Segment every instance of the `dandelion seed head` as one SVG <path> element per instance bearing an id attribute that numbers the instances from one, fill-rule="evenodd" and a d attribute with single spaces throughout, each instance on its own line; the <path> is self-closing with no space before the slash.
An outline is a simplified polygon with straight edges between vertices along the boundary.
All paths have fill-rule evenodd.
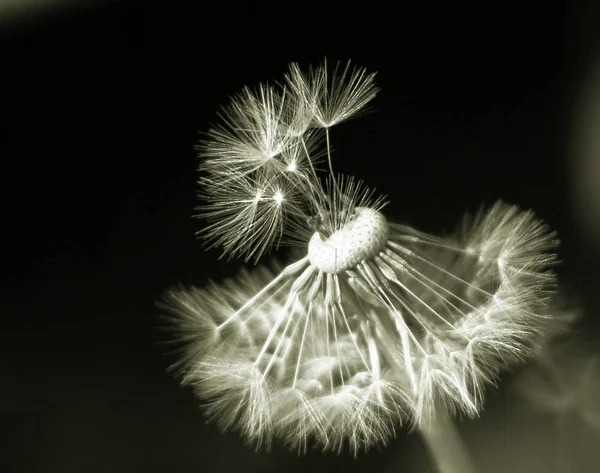
<path id="1" fill-rule="evenodd" d="M 532 355 L 534 342 L 553 328 L 551 306 L 555 289 L 556 237 L 536 215 L 500 201 L 467 217 L 452 235 L 437 237 L 387 219 L 382 212 L 386 201 L 355 178 L 333 173 L 329 128 L 361 112 L 375 95 L 374 76 L 359 68 L 336 68 L 332 76 L 325 64 L 304 74 L 293 63 L 282 89 L 263 84 L 255 92 L 245 88 L 221 114 L 225 122 L 213 129 L 203 149 L 200 183 L 205 204 L 198 209 L 208 225 L 200 232 L 211 247 L 220 247 L 225 255 L 256 261 L 283 243 L 295 245 L 302 256 L 286 267 L 263 266 L 202 290 L 178 288 L 165 302 L 183 345 L 179 370 L 185 383 L 194 385 L 210 416 L 224 429 L 238 429 L 251 444 L 268 447 L 275 437 L 301 453 L 313 444 L 334 452 L 348 447 L 354 454 L 389 441 L 403 424 L 426 426 L 440 407 L 474 416 L 481 411 L 486 386 L 494 383 L 503 367 Z M 328 166 L 324 180 L 317 160 L 326 154 Z M 325 140 L 326 152 L 317 151 Z"/>
<path id="2" fill-rule="evenodd" d="M 548 267 L 554 260 L 549 251 L 556 242 L 553 233 L 545 232 L 532 212 L 524 212 L 501 202 L 467 220 L 470 226 L 447 238 L 437 238 L 406 226 L 388 222 L 379 210 L 350 204 L 358 199 L 340 197 L 364 194 L 348 192 L 347 182 L 329 208 L 338 210 L 337 215 L 321 219 L 322 231 L 313 235 L 304 258 L 277 274 L 261 269 L 261 280 L 252 279 L 253 287 L 263 287 L 252 295 L 247 275 L 224 285 L 219 299 L 237 302 L 219 305 L 213 316 L 220 321 L 219 331 L 231 326 L 228 337 L 221 337 L 210 351 L 232 367 L 252 363 L 266 384 L 260 398 L 271 417 L 260 443 L 269 435 L 279 437 L 293 449 L 304 450 L 309 443 L 336 450 L 347 447 L 355 453 L 375 444 L 385 444 L 403 423 L 427 424 L 441 404 L 449 411 L 477 415 L 483 403 L 485 387 L 494 383 L 503 365 L 531 356 L 533 340 L 546 330 L 549 298 L 544 295 L 555 282 Z M 204 378 L 213 379 L 214 361 L 206 362 L 206 355 L 198 355 L 186 377 L 204 387 Z M 220 396 L 249 396 L 239 385 L 232 391 L 223 383 L 198 392 L 209 403 Z M 508 253 L 503 240 L 516 228 L 523 233 Z M 243 432 L 249 427 L 240 424 L 248 413 L 244 410 L 232 425 L 240 425 Z M 534 230 L 539 233 L 536 240 L 524 237 Z M 245 378 L 236 378 L 240 384 L 251 383 Z M 194 316 L 181 306 L 178 311 Z"/>

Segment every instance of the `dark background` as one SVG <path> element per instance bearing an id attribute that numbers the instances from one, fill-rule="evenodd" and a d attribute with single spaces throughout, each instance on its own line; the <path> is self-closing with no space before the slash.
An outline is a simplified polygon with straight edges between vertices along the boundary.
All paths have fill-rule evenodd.
<path id="1" fill-rule="evenodd" d="M 432 232 L 450 230 L 462 213 L 499 198 L 534 210 L 557 230 L 563 239 L 561 276 L 582 302 L 585 331 L 599 333 L 592 309 L 597 305 L 598 268 L 592 243 L 585 243 L 572 216 L 573 199 L 569 147 L 573 109 L 588 70 L 594 48 L 594 8 L 584 2 L 534 6 L 489 5 L 485 10 L 393 7 L 344 3 L 338 7 L 284 2 L 241 6 L 223 1 L 115 1 L 49 9 L 0 23 L 1 105 L 0 159 L 2 237 L 0 378 L 1 472 L 80 472 L 303 471 L 433 471 L 417 435 L 402 435 L 388 447 L 358 458 L 314 453 L 302 458 L 277 449 L 269 455 L 246 449 L 236 434 L 224 435 L 206 423 L 190 390 L 181 389 L 166 370 L 172 359 L 163 345 L 155 302 L 166 288 L 178 282 L 197 285 L 235 273 L 240 264 L 220 261 L 218 251 L 205 252 L 193 234 L 203 223 L 193 219 L 197 157 L 193 148 L 223 103 L 243 86 L 282 77 L 291 60 L 307 65 L 346 59 L 377 73 L 380 90 L 371 113 L 332 130 L 336 169 L 356 175 L 389 196 L 388 215 Z M 519 433 L 503 388 L 490 392 L 489 406 L 482 419 L 461 424 L 467 438 L 491 438 L 473 453 L 483 471 L 492 471 L 489 458 L 514 458 L 519 447 Z"/>

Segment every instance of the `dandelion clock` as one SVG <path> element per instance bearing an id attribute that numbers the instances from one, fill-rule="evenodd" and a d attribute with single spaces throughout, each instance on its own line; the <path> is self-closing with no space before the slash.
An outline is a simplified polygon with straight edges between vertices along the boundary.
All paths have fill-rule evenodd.
<path id="1" fill-rule="evenodd" d="M 219 248 L 224 256 L 244 259 L 250 265 L 236 277 L 201 288 L 172 288 L 162 301 L 183 348 L 176 366 L 183 383 L 194 387 L 209 417 L 226 430 L 237 430 L 253 446 L 267 448 L 276 440 L 299 452 L 315 447 L 357 453 L 390 441 L 403 425 L 421 432 L 443 473 L 475 471 L 449 420 L 455 412 L 475 416 L 482 408 L 484 390 L 506 365 L 529 356 L 552 325 L 557 237 L 534 213 L 500 201 L 465 217 L 451 236 L 436 237 L 392 220 L 386 212 L 386 200 L 355 177 L 334 173 L 329 129 L 361 113 L 377 93 L 373 75 L 350 64 L 329 69 L 326 63 L 305 73 L 293 63 L 282 81 L 245 89 L 220 112 L 220 124 L 210 130 L 200 148 L 199 213 L 205 223 L 199 233 L 209 247 Z M 298 259 L 286 266 L 262 262 L 273 249 L 292 246 Z"/>

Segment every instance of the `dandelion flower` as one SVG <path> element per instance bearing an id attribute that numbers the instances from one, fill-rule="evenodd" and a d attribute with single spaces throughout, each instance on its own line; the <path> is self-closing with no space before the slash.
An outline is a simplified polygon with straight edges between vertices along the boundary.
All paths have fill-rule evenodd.
<path id="1" fill-rule="evenodd" d="M 388 220 L 382 212 L 387 202 L 355 178 L 333 174 L 328 129 L 359 113 L 376 94 L 372 75 L 349 65 L 331 77 L 325 64 L 305 75 L 293 64 L 285 85 L 278 92 L 262 85 L 258 98 L 246 92 L 227 116 L 229 132 L 211 133 L 202 158 L 200 185 L 205 203 L 199 214 L 210 221 L 202 235 L 229 256 L 257 260 L 283 240 L 296 245 L 301 257 L 279 270 L 267 264 L 225 282 L 200 289 L 179 288 L 170 291 L 163 305 L 173 314 L 177 335 L 184 343 L 180 369 L 184 383 L 193 385 L 207 404 L 207 413 L 225 429 L 237 428 L 251 444 L 269 446 L 275 437 L 301 452 L 312 444 L 338 451 L 346 447 L 354 453 L 386 443 L 403 423 L 426 427 L 441 410 L 475 415 L 481 410 L 484 387 L 495 380 L 503 365 L 530 355 L 534 340 L 548 329 L 555 286 L 554 273 L 556 237 L 534 213 L 499 201 L 464 220 L 456 233 L 445 237 L 436 237 Z M 329 171 L 323 180 L 316 166 L 316 147 L 324 128 Z"/>
<path id="2" fill-rule="evenodd" d="M 308 255 L 277 273 L 262 269 L 260 277 L 252 278 L 246 274 L 222 287 L 212 287 L 207 293 L 183 289 L 171 293 L 171 304 L 183 317 L 186 332 L 198 335 L 188 341 L 191 352 L 199 356 L 188 357 L 184 379 L 198 387 L 199 395 L 212 403 L 208 410 L 228 426 L 238 425 L 248 438 L 260 444 L 276 434 L 301 451 L 310 437 L 324 448 L 340 449 L 346 443 L 354 452 L 388 440 L 403 421 L 428 422 L 439 403 L 475 416 L 481 407 L 483 386 L 495 378 L 503 363 L 531 353 L 530 339 L 546 328 L 553 276 L 543 269 L 552 261 L 553 235 L 529 212 L 521 212 L 515 207 L 500 203 L 473 219 L 470 232 L 441 240 L 405 226 L 388 223 L 380 212 L 369 207 L 356 207 L 352 218 L 340 221 L 341 227 L 324 240 L 316 231 L 308 246 Z M 218 340 L 207 353 L 197 353 L 209 340 Z M 197 317 L 197 327 L 190 330 L 189 324 Z"/>

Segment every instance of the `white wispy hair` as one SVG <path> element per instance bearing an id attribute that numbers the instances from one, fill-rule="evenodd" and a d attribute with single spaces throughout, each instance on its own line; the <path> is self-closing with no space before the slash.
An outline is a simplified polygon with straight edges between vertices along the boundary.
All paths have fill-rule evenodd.
<path id="1" fill-rule="evenodd" d="M 531 341 L 546 329 L 555 277 L 546 269 L 556 261 L 551 251 L 556 243 L 555 236 L 531 213 L 500 202 L 463 224 L 459 233 L 448 238 L 433 237 L 406 226 L 386 223 L 389 237 L 378 251 L 351 267 L 335 272 L 322 271 L 324 260 L 312 261 L 308 255 L 277 273 L 263 267 L 255 277 L 246 273 L 220 287 L 172 290 L 167 304 L 180 316 L 188 354 L 184 367 L 184 381 L 196 386 L 199 396 L 209 402 L 208 411 L 225 428 L 238 427 L 247 439 L 259 445 L 269 445 L 275 435 L 302 452 L 311 440 L 323 448 L 340 450 L 346 444 L 354 453 L 388 441 L 400 424 L 409 421 L 418 425 L 430 421 L 439 405 L 475 416 L 482 406 L 483 388 L 495 379 L 504 364 L 529 354 L 533 347 Z M 369 207 L 359 207 L 360 216 L 367 211 Z"/>
<path id="2" fill-rule="evenodd" d="M 428 424 L 440 408 L 475 415 L 481 410 L 484 387 L 493 382 L 504 365 L 530 355 L 534 342 L 553 326 L 552 303 L 556 280 L 553 272 L 557 236 L 531 212 L 500 202 L 467 218 L 450 237 L 435 237 L 408 226 L 389 222 L 382 212 L 387 201 L 355 178 L 333 173 L 329 128 L 361 112 L 376 94 L 372 75 L 359 68 L 336 68 L 332 77 L 324 64 L 305 75 L 293 63 L 282 87 L 260 86 L 255 94 L 246 88 L 221 115 L 226 123 L 212 130 L 202 148 L 200 216 L 209 220 L 201 233 L 211 246 L 220 247 L 226 256 L 256 260 L 285 240 L 303 249 L 299 260 L 276 270 L 268 265 L 208 288 L 172 289 L 162 305 L 170 312 L 183 350 L 177 367 L 185 384 L 192 384 L 207 403 L 207 413 L 225 429 L 236 428 L 253 444 L 269 446 L 276 436 L 300 452 L 313 443 L 325 449 L 341 450 L 345 446 L 355 453 L 387 442 L 404 422 L 417 426 Z M 323 180 L 316 165 L 319 157 L 327 154 L 328 174 Z M 324 138 L 325 154 L 317 151 Z"/>
<path id="3" fill-rule="evenodd" d="M 210 130 L 208 134 L 209 139 L 205 141 L 202 151 L 211 172 L 227 175 L 231 170 L 232 166 L 236 168 L 236 172 L 243 175 L 253 172 L 270 163 L 276 164 L 274 158 L 281 154 L 291 142 L 291 137 L 286 131 L 287 97 L 272 86 L 267 84 L 261 84 L 255 93 L 246 87 L 241 93 L 233 97 L 228 107 L 224 108 L 221 114 L 221 123 Z"/>
<path id="4" fill-rule="evenodd" d="M 317 126 L 324 128 L 329 128 L 361 112 L 368 103 L 375 97 L 377 90 L 374 84 L 375 73 L 368 74 L 364 68 L 352 67 L 349 62 L 343 67 L 338 63 L 332 74 L 329 74 L 326 60 L 322 66 L 309 69 L 309 73 L 305 75 L 297 64 L 291 64 L 289 72 L 286 76 L 287 83 L 303 105 L 303 110 L 309 112 Z"/>
<path id="5" fill-rule="evenodd" d="M 374 98 L 377 91 L 373 82 L 374 75 L 347 64 L 339 75 L 340 65 L 336 67 L 331 77 L 325 63 L 305 77 L 294 63 L 284 85 L 261 84 L 254 92 L 246 86 L 220 113 L 221 122 L 212 128 L 199 148 L 202 159 L 199 169 L 202 174 L 199 182 L 204 205 L 198 207 L 200 217 L 209 219 L 210 225 L 198 233 L 213 247 L 220 247 L 226 256 L 257 260 L 283 239 L 298 241 L 298 234 L 312 234 L 312 227 L 307 223 L 326 206 L 327 196 L 317 171 L 317 164 L 322 154 L 316 149 L 322 140 L 326 139 L 331 181 L 336 181 L 332 172 L 329 139 L 329 128 L 356 115 Z M 278 187 L 277 200 L 269 199 L 269 187 L 275 181 Z M 303 199 L 295 200 L 294 196 L 301 195 Z"/>

